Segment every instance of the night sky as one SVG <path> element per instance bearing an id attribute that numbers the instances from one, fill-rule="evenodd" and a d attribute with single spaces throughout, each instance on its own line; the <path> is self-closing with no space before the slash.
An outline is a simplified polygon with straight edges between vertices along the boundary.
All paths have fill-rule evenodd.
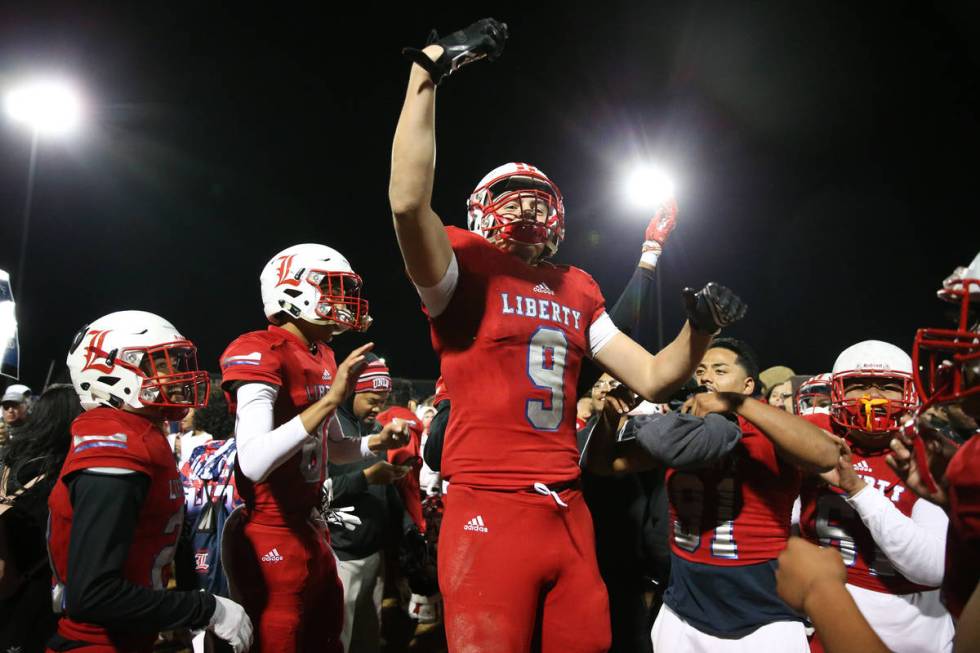
<path id="1" fill-rule="evenodd" d="M 436 3 L 359 3 L 359 14 L 284 4 L 206 3 L 48 3 L 31 1 L 0 4 L 0 87 L 33 69 L 63 71 L 84 87 L 92 108 L 85 131 L 67 143 L 41 143 L 23 292 L 18 296 L 23 381 L 40 387 L 52 359 L 61 367 L 71 338 L 81 325 L 115 309 L 144 309 L 166 316 L 199 346 L 202 365 L 216 370 L 218 354 L 240 332 L 265 327 L 257 281 L 261 267 L 277 250 L 301 242 L 321 242 L 341 250 L 363 277 L 375 324 L 368 335 L 338 338 L 338 357 L 370 336 L 397 376 L 435 378 L 437 367 L 417 298 L 402 270 L 387 203 L 390 145 L 410 65 L 398 54 L 402 45 L 421 45 L 432 26 L 446 33 L 489 14 L 510 24 L 511 38 L 500 61 L 469 66 L 440 88 L 437 114 L 438 156 L 434 207 L 447 223 L 465 226 L 465 199 L 488 170 L 509 160 L 533 162 L 547 172 L 565 194 L 568 234 L 555 260 L 581 266 L 598 280 L 610 305 L 617 298 L 637 261 L 647 216 L 623 204 L 620 180 L 636 158 L 650 155 L 671 168 L 678 178 L 679 224 L 661 260 L 665 329 L 669 338 L 682 324 L 679 288 L 715 280 L 734 288 L 750 306 L 748 317 L 731 332 L 752 342 L 765 365 L 787 364 L 802 372 L 828 372 L 837 353 L 858 340 L 880 338 L 910 349 L 916 327 L 943 323 L 943 310 L 934 293 L 941 279 L 980 250 L 978 154 L 980 150 L 980 44 L 970 12 L 949 1 L 926 8 L 889 3 L 887 11 L 859 3 L 718 2 L 460 3 L 440 10 Z M 0 118 L 0 269 L 17 270 L 30 137 Z"/>

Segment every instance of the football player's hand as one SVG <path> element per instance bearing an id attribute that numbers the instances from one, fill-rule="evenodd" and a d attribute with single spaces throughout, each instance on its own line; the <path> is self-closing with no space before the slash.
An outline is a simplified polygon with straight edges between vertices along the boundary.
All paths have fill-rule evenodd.
<path id="1" fill-rule="evenodd" d="M 409 427 L 405 420 L 398 418 L 393 418 L 389 423 L 384 425 L 381 432 L 371 437 L 377 437 L 371 448 L 372 451 L 379 450 L 396 449 L 405 445 L 410 441 L 411 436 Z"/>
<path id="2" fill-rule="evenodd" d="M 603 398 L 602 418 L 614 424 L 618 424 L 620 418 L 628 413 L 639 403 L 640 399 L 636 394 L 625 385 L 621 384 L 610 389 Z"/>
<path id="3" fill-rule="evenodd" d="M 922 416 L 903 426 L 889 444 L 893 454 L 886 456 L 886 462 L 896 473 L 906 486 L 919 496 L 945 508 L 948 504 L 948 497 L 946 491 L 945 469 L 956 450 L 956 446 L 926 426 L 926 417 Z M 927 464 L 931 478 L 927 478 L 920 468 L 923 461 Z"/>
<path id="4" fill-rule="evenodd" d="M 780 555 L 776 572 L 777 592 L 784 601 L 797 611 L 802 612 L 807 596 L 817 584 L 825 582 L 838 583 L 843 587 L 848 575 L 839 552 L 833 548 L 822 548 L 795 536 L 788 539 L 787 546 Z"/>
<path id="5" fill-rule="evenodd" d="M 747 310 L 747 306 L 736 294 L 726 287 L 710 281 L 704 288 L 696 292 L 691 288 L 685 288 L 682 293 L 689 322 L 694 329 L 707 334 L 716 335 L 721 329 L 743 318 Z"/>
<path id="6" fill-rule="evenodd" d="M 467 27 L 440 38 L 433 29 L 425 49 L 403 48 L 402 53 L 427 71 L 435 84 L 438 84 L 445 78 L 467 64 L 486 58 L 492 61 L 500 56 L 509 35 L 507 25 L 491 18 L 487 18 L 475 22 Z"/>
<path id="7" fill-rule="evenodd" d="M 734 413 L 746 398 L 745 395 L 729 392 L 701 392 L 690 397 L 681 407 L 681 412 L 690 414 L 702 418 L 711 413 L 727 414 Z"/>
<path id="8" fill-rule="evenodd" d="M 228 642 L 232 647 L 235 653 L 245 653 L 253 643 L 253 625 L 241 605 L 227 598 L 215 596 L 216 606 L 208 627 L 213 631 L 216 636 Z"/>
<path id="9" fill-rule="evenodd" d="M 676 202 L 673 198 L 669 198 L 657 208 L 645 231 L 639 266 L 651 270 L 655 269 L 659 257 L 670 234 L 675 229 L 678 210 Z"/>
<path id="10" fill-rule="evenodd" d="M 836 467 L 819 475 L 826 482 L 845 491 L 849 496 L 853 496 L 868 484 L 854 472 L 852 460 L 852 452 L 845 441 L 839 440 L 839 455 Z"/>
<path id="11" fill-rule="evenodd" d="M 365 355 L 374 348 L 374 343 L 368 343 L 354 350 L 338 367 L 330 388 L 324 399 L 338 406 L 345 401 L 354 391 L 359 376 L 365 365 Z"/>
<path id="12" fill-rule="evenodd" d="M 374 485 L 387 485 L 405 476 L 411 467 L 394 465 L 386 461 L 381 461 L 362 471 L 368 483 Z"/>

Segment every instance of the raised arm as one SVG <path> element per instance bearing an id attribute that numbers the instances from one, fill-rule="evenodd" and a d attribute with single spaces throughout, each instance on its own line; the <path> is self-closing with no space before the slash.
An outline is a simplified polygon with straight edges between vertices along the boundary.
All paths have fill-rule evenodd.
<path id="1" fill-rule="evenodd" d="M 697 293 L 685 288 L 684 295 L 689 319 L 674 340 L 655 355 L 650 354 L 632 339 L 621 333 L 616 333 L 595 355 L 596 362 L 642 397 L 656 403 L 663 403 L 690 378 L 710 345 L 711 339 L 722 327 L 727 326 L 744 316 L 747 307 L 731 290 L 711 282 Z"/>
<path id="2" fill-rule="evenodd" d="M 453 259 L 453 253 L 441 220 L 431 207 L 431 201 L 435 161 L 435 86 L 447 76 L 465 64 L 489 56 L 493 58 L 500 54 L 506 39 L 506 26 L 489 19 L 484 19 L 429 45 L 422 50 L 406 48 L 405 52 L 413 61 L 406 96 L 394 135 L 389 195 L 396 233 L 408 274 L 417 287 L 434 287 L 443 279 Z"/>
<path id="3" fill-rule="evenodd" d="M 430 205 L 432 192 L 435 161 L 435 102 L 436 88 L 429 73 L 417 64 L 412 64 L 407 92 L 394 136 L 389 194 L 396 234 L 409 277 L 419 287 L 433 287 L 442 279 L 453 257 L 453 253 L 442 222 Z M 443 53 L 442 46 L 432 45 L 422 51 L 434 61 Z"/>

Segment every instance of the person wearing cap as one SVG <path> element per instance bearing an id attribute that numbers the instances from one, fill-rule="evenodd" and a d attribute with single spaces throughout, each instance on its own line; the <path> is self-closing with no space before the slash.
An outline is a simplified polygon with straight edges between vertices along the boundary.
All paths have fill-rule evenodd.
<path id="1" fill-rule="evenodd" d="M 13 384 L 6 389 L 0 402 L 3 412 L 3 421 L 8 428 L 16 428 L 22 426 L 28 417 L 29 413 L 31 399 L 33 395 L 31 390 L 28 386 L 21 384 Z"/>
<path id="2" fill-rule="evenodd" d="M 793 413 L 793 377 L 797 375 L 791 368 L 784 366 L 773 366 L 761 372 L 759 376 L 762 386 L 762 396 L 770 405 Z"/>
<path id="3" fill-rule="evenodd" d="M 344 464 L 328 463 L 329 478 L 326 484 L 329 502 L 327 518 L 339 576 L 344 588 L 344 619 L 340 638 L 346 652 L 378 651 L 380 647 L 380 617 L 384 578 L 384 564 L 382 551 L 386 542 L 391 514 L 400 514 L 403 521 L 410 522 L 399 496 L 392 483 L 406 474 L 408 467 L 393 465 L 377 456 Z M 382 430 L 376 419 L 386 403 L 392 388 L 392 380 L 385 361 L 371 353 L 365 356 L 366 364 L 357 379 L 354 394 L 338 407 L 335 426 L 339 426 L 345 438 L 355 439 L 368 436 Z"/>

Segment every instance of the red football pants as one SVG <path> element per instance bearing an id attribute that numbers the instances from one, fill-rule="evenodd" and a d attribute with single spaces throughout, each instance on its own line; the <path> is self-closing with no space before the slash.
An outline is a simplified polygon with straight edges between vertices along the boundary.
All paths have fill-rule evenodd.
<path id="1" fill-rule="evenodd" d="M 224 564 L 233 588 L 232 597 L 242 603 L 255 628 L 255 640 L 250 653 L 344 653 L 340 638 L 343 621 L 343 588 L 336 571 L 336 562 L 328 543 L 326 533 L 305 522 L 291 527 L 258 523 L 253 517 L 245 522 L 235 543 L 227 547 L 223 546 Z M 235 535 L 226 531 L 225 537 Z"/>
<path id="2" fill-rule="evenodd" d="M 439 585 L 444 599 L 447 637 L 450 653 L 517 653 L 529 651 L 540 642 L 541 653 L 591 653 L 608 650 L 611 643 L 608 597 L 596 563 L 592 518 L 579 490 L 565 490 L 559 495 L 568 508 L 562 507 L 550 496 L 521 492 L 490 492 L 450 484 L 440 534 L 438 564 Z"/>

